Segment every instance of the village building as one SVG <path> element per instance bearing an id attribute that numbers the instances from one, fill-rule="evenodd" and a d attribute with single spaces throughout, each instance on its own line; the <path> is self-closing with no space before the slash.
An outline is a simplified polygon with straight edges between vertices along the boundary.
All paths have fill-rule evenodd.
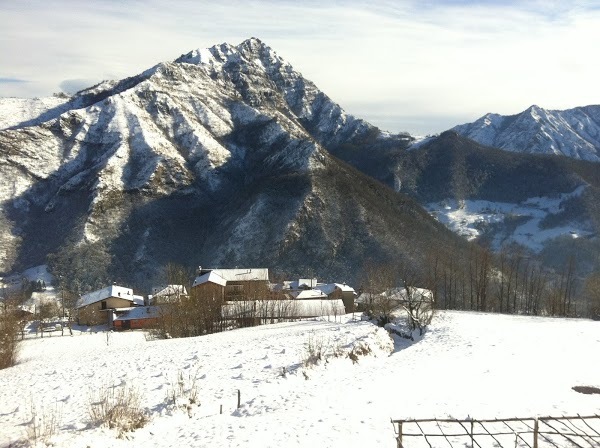
<path id="1" fill-rule="evenodd" d="M 381 300 L 388 300 L 397 305 L 400 306 L 408 302 L 417 302 L 434 303 L 433 291 L 427 289 L 410 286 L 408 289 L 410 293 L 410 297 L 405 287 L 400 287 L 394 288 L 376 294 L 367 292 L 362 293 L 356 300 L 359 310 L 363 311 L 368 309 L 375 303 Z"/>
<path id="2" fill-rule="evenodd" d="M 156 305 L 168 303 L 174 303 L 178 302 L 181 298 L 187 296 L 187 292 L 186 288 L 182 285 L 168 285 L 164 286 L 154 287 L 152 290 L 152 294 L 148 296 L 148 304 L 152 305 Z"/>
<path id="3" fill-rule="evenodd" d="M 139 306 L 126 309 L 121 309 L 113 311 L 113 328 L 116 330 L 122 330 L 145 329 L 156 327 L 157 322 L 161 315 L 161 307 L 157 306 Z"/>
<path id="4" fill-rule="evenodd" d="M 353 288 L 343 283 L 319 283 L 316 278 L 305 279 L 301 279 L 274 284 L 271 285 L 272 296 L 282 298 L 290 298 L 302 300 L 309 300 L 314 299 L 321 300 L 325 299 L 334 300 L 342 300 L 347 314 L 355 311 L 355 301 L 357 294 Z"/>
<path id="5" fill-rule="evenodd" d="M 330 299 L 341 299 L 343 302 L 345 307 L 346 313 L 351 313 L 355 311 L 355 301 L 357 297 L 357 293 L 353 288 L 349 286 L 344 283 L 329 283 L 327 284 L 318 284 L 316 288 L 324 293 Z"/>
<path id="6" fill-rule="evenodd" d="M 264 268 L 230 269 L 205 269 L 199 268 L 197 276 L 192 286 L 193 291 L 197 294 L 208 295 L 215 298 L 219 298 L 225 301 L 232 301 L 252 299 L 265 299 L 269 297 L 269 276 L 268 269 Z"/>
<path id="7" fill-rule="evenodd" d="M 114 285 L 102 289 L 82 295 L 78 301 L 76 306 L 77 314 L 77 321 L 79 325 L 93 325 L 108 324 L 112 327 L 113 313 L 116 310 L 130 308 L 144 305 L 144 300 L 142 296 L 134 295 L 132 289 Z"/>

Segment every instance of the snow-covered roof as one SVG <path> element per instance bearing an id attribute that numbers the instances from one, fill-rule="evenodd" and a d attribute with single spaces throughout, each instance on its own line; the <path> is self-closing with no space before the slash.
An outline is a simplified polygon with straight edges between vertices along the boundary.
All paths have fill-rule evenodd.
<path id="1" fill-rule="evenodd" d="M 327 295 L 328 295 L 334 292 L 337 288 L 343 292 L 350 292 L 355 293 L 355 289 L 345 284 L 335 283 L 329 283 L 327 284 L 318 284 L 315 288 L 320 290 Z"/>
<path id="2" fill-rule="evenodd" d="M 112 297 L 125 299 L 134 302 L 133 289 L 112 285 L 99 290 L 82 295 L 80 299 L 78 300 L 76 308 L 80 308 L 106 299 Z M 143 297 L 141 302 L 143 305 Z M 139 298 L 141 296 L 135 296 Z"/>
<path id="3" fill-rule="evenodd" d="M 152 306 L 141 306 L 132 308 L 126 311 L 121 315 L 115 318 L 114 321 L 121 321 L 143 319 L 157 318 L 160 314 L 160 307 Z"/>
<path id="4" fill-rule="evenodd" d="M 233 281 L 251 281 L 255 280 L 262 281 L 268 281 L 269 279 L 268 268 L 247 268 L 245 269 L 214 269 L 211 271 L 218 275 L 228 282 Z"/>
<path id="5" fill-rule="evenodd" d="M 196 278 L 193 283 L 192 287 L 198 286 L 198 285 L 210 282 L 218 285 L 225 286 L 227 282 L 223 277 L 213 271 L 204 274 Z"/>
<path id="6" fill-rule="evenodd" d="M 133 302 L 137 305 L 144 305 L 144 297 L 139 295 L 133 295 L 132 298 Z"/>
<path id="7" fill-rule="evenodd" d="M 316 289 L 307 289 L 309 290 L 304 290 L 300 291 L 297 293 L 291 293 L 294 295 L 297 300 L 308 299 L 323 299 L 327 297 L 328 296 L 321 291 Z"/>
<path id="8" fill-rule="evenodd" d="M 355 300 L 360 303 L 368 303 L 371 299 L 374 300 L 383 297 L 400 302 L 407 301 L 407 296 L 405 288 L 402 287 L 389 290 L 379 294 L 375 294 L 363 293 Z M 415 298 L 423 300 L 432 301 L 433 299 L 433 295 L 432 291 L 427 289 L 414 287 L 410 287 L 412 293 Z"/>
<path id="9" fill-rule="evenodd" d="M 182 285 L 169 285 L 153 288 L 153 297 L 157 297 L 187 294 L 186 288 Z"/>
<path id="10" fill-rule="evenodd" d="M 252 316 L 259 318 L 267 318 L 274 317 L 287 318 L 314 317 L 338 314 L 345 314 L 345 308 L 342 299 L 330 300 L 324 300 L 314 299 L 304 300 L 292 299 L 290 300 L 269 300 L 247 301 L 238 301 L 228 302 L 222 309 L 222 313 L 224 317 L 235 318 Z"/>

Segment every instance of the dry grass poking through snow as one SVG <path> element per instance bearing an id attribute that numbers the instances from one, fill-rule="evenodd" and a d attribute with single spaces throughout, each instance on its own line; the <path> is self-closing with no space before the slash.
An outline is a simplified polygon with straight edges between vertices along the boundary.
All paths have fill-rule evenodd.
<path id="1" fill-rule="evenodd" d="M 27 439 L 30 445 L 36 446 L 40 443 L 46 444 L 51 437 L 58 433 L 62 417 L 62 409 L 57 405 L 49 409 L 44 409 L 43 407 L 39 407 L 32 401 L 30 410 L 31 416 L 27 429 Z"/>
<path id="2" fill-rule="evenodd" d="M 176 409 L 181 409 L 185 410 L 190 418 L 193 416 L 193 410 L 195 406 L 200 406 L 199 389 L 197 381 L 197 373 L 194 375 L 190 374 L 186 375 L 180 370 L 177 375 L 177 379 L 169 390 L 168 390 L 165 402 L 167 406 Z"/>
<path id="3" fill-rule="evenodd" d="M 120 438 L 126 433 L 141 428 L 149 421 L 149 417 L 141 407 L 141 396 L 138 390 L 133 387 L 121 386 L 122 387 L 110 386 L 104 386 L 90 391 L 88 413 L 92 426 L 106 426 L 111 429 L 116 429 Z"/>
<path id="4" fill-rule="evenodd" d="M 319 365 L 321 362 L 328 363 L 329 359 L 334 358 L 349 358 L 354 365 L 358 362 L 360 357 L 367 356 L 374 353 L 371 344 L 376 344 L 380 350 L 391 353 L 393 349 L 392 339 L 383 341 L 374 337 L 370 340 L 362 340 L 356 341 L 350 344 L 344 344 L 338 340 L 333 342 L 322 337 L 317 337 L 311 333 L 305 345 L 305 352 L 302 361 L 302 366 L 308 368 Z M 368 336 L 372 337 L 373 333 Z"/>

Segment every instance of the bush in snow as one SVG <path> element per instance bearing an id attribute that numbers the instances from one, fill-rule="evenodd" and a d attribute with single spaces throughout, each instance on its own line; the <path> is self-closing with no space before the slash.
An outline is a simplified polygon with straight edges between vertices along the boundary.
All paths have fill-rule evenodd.
<path id="1" fill-rule="evenodd" d="M 142 427 L 149 421 L 149 417 L 141 407 L 141 397 L 138 391 L 132 387 L 119 387 L 109 386 L 90 391 L 88 412 L 91 423 L 96 426 L 105 426 L 118 431 L 119 438 L 123 436 L 125 432 L 129 432 Z"/>
<path id="2" fill-rule="evenodd" d="M 20 323 L 21 320 L 18 316 L 18 310 L 9 304 L 5 303 L 0 303 L 0 369 L 8 368 L 15 364 L 18 351 L 18 334 L 21 328 Z"/>
<path id="3" fill-rule="evenodd" d="M 307 341 L 305 355 L 303 359 L 302 364 L 306 367 L 314 366 L 318 364 L 325 359 L 327 349 L 327 345 L 323 338 L 315 338 L 313 334 L 310 334 Z"/>

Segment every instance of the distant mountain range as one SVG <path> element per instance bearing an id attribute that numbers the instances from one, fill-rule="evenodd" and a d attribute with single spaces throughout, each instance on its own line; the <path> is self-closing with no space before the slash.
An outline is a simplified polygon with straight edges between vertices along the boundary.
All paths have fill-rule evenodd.
<path id="1" fill-rule="evenodd" d="M 556 110 L 547 110 L 534 105 L 516 115 L 506 116 L 490 113 L 473 122 L 457 126 L 452 129 L 461 135 L 484 145 L 515 152 L 534 154 L 544 154 L 561 155 L 577 159 L 600 162 L 600 106 L 596 105 L 585 106 L 562 111 Z"/>
<path id="2" fill-rule="evenodd" d="M 362 266 L 368 259 L 406 261 L 418 266 L 432 247 L 445 251 L 468 250 L 463 236 L 497 248 L 515 243 L 559 267 L 560 257 L 577 246 L 587 270 L 592 269 L 600 222 L 598 165 L 600 141 L 600 105 L 562 111 L 546 111 L 535 106 L 510 118 L 492 114 L 417 144 L 409 134 L 391 135 L 346 112 L 260 40 L 253 38 L 234 46 L 226 43 L 190 52 L 121 81 L 107 81 L 66 98 L 0 100 L 0 272 L 26 268 L 49 260 L 78 282 L 74 287 L 83 290 L 118 279 L 144 288 L 155 282 L 168 262 L 209 266 L 265 266 L 295 275 L 316 275 L 338 281 L 359 282 Z"/>

